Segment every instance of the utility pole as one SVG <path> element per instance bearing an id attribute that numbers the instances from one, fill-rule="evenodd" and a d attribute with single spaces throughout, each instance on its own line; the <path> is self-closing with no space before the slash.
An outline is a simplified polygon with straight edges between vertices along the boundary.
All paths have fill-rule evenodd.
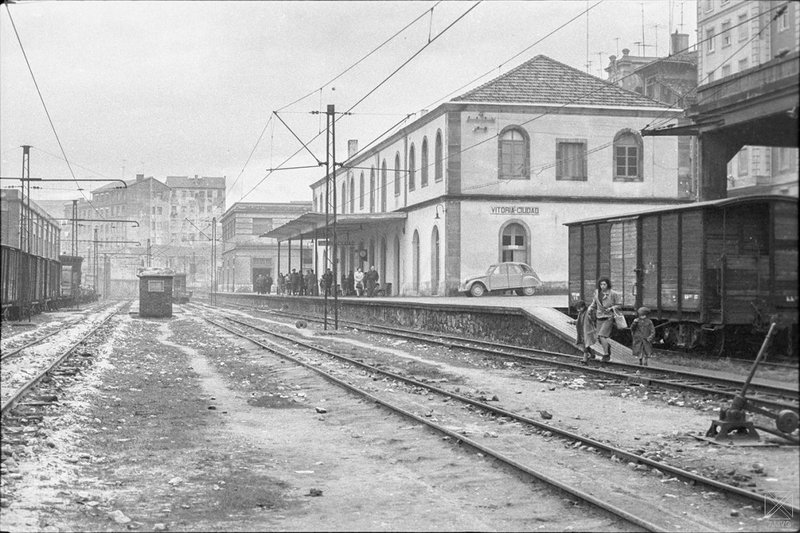
<path id="1" fill-rule="evenodd" d="M 149 237 L 147 240 L 146 257 L 147 255 L 147 267 L 151 267 L 151 241 Z"/>
<path id="2" fill-rule="evenodd" d="M 327 114 L 330 125 L 331 136 L 330 151 L 330 176 L 332 180 L 333 196 L 333 222 L 332 226 L 333 240 L 333 286 L 336 287 L 339 280 L 338 269 L 337 219 L 337 194 L 336 171 L 335 140 L 335 106 L 331 104 L 327 106 Z M 334 329 L 338 330 L 338 290 L 334 290 Z"/>
<path id="3" fill-rule="evenodd" d="M 78 245 L 77 247 L 78 239 L 78 209 L 77 205 L 79 200 L 72 200 L 72 218 L 71 255 L 76 256 L 78 252 Z"/>
<path id="4" fill-rule="evenodd" d="M 94 252 L 93 275 L 94 279 L 93 281 L 93 285 L 96 295 L 99 288 L 99 276 L 98 237 L 98 228 L 94 227 Z"/>
<path id="5" fill-rule="evenodd" d="M 326 257 L 332 262 L 332 283 L 334 299 L 334 329 L 338 329 L 338 293 L 337 286 L 339 282 L 338 265 L 338 250 L 336 225 L 337 221 L 337 195 L 336 172 L 335 141 L 335 128 L 336 116 L 334 104 L 328 104 L 326 112 L 326 207 L 325 213 L 326 217 Z M 324 329 L 327 329 L 328 322 L 327 299 L 327 291 L 324 296 Z M 330 251 L 330 243 L 328 231 L 329 226 L 331 228 L 332 246 L 332 255 Z"/>
<path id="6" fill-rule="evenodd" d="M 212 217 L 212 237 L 211 248 L 212 252 L 211 263 L 211 305 L 216 305 L 216 217 Z"/>
<path id="7" fill-rule="evenodd" d="M 19 285 L 20 307 L 19 320 L 25 312 L 30 320 L 29 306 L 31 299 L 30 283 L 31 259 L 23 257 L 23 252 L 30 252 L 30 242 L 32 215 L 30 211 L 30 145 L 23 145 L 23 154 L 21 180 L 20 211 L 19 245 L 20 253 L 17 257 L 17 271 L 19 275 Z"/>

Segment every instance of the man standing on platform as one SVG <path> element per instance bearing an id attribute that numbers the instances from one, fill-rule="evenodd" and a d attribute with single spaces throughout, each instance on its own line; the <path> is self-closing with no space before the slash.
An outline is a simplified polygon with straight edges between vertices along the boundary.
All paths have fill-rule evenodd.
<path id="1" fill-rule="evenodd" d="M 373 264 L 369 271 L 365 274 L 365 279 L 367 287 L 367 295 L 370 297 L 374 296 L 375 290 L 377 284 L 379 279 L 379 275 Z"/>

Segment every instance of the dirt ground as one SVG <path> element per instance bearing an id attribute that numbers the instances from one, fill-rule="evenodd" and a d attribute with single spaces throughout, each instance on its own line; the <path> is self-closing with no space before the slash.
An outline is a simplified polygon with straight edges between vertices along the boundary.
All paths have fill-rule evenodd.
<path id="1" fill-rule="evenodd" d="M 12 531 L 116 531 L 120 530 L 221 531 L 282 530 L 462 531 L 624 530 L 627 526 L 537 484 L 511 476 L 501 468 L 409 422 L 336 389 L 294 365 L 265 356 L 264 352 L 179 313 L 170 321 L 123 318 L 90 369 L 31 439 L 32 454 L 13 447 L 13 467 L 4 462 L 0 490 L 0 529 Z M 606 386 L 587 377 L 577 378 L 496 361 L 476 361 L 425 345 L 382 341 L 382 347 L 405 355 L 411 363 L 432 360 L 441 375 L 459 376 L 464 390 L 482 389 L 498 396 L 501 406 L 534 414 L 545 408 L 555 416 L 549 423 L 664 459 L 671 464 L 698 470 L 747 487 L 790 494 L 797 500 L 798 449 L 770 446 L 735 448 L 713 445 L 693 437 L 707 429 L 717 404 L 628 386 Z M 378 350 L 377 337 L 355 332 L 328 341 L 355 350 Z M 780 530 L 782 525 L 766 518 L 756 524 L 741 522 L 737 530 Z"/>

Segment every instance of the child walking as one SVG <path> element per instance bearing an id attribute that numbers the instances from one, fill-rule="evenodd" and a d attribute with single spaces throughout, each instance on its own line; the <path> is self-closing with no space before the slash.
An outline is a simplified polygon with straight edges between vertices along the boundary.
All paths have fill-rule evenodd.
<path id="1" fill-rule="evenodd" d="M 587 364 L 590 359 L 596 358 L 589 347 L 596 342 L 596 331 L 589 315 L 587 306 L 584 301 L 579 301 L 574 305 L 578 313 L 577 318 L 574 322 L 576 326 L 576 345 L 583 350 L 583 357 L 582 364 Z"/>
<path id="2" fill-rule="evenodd" d="M 633 355 L 639 359 L 640 366 L 648 366 L 648 359 L 652 352 L 652 344 L 655 338 L 655 328 L 652 322 L 648 317 L 650 310 L 646 307 L 642 307 L 637 310 L 638 317 L 632 322 L 631 329 L 633 338 L 632 351 Z"/>

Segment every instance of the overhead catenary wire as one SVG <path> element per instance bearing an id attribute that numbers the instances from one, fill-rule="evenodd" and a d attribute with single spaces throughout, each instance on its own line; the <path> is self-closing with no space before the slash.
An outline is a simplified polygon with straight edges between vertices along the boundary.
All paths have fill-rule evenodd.
<path id="1" fill-rule="evenodd" d="M 333 118 L 334 123 L 351 111 L 384 84 L 401 69 L 420 54 L 424 50 L 444 34 L 480 4 L 484 0 L 479 0 L 447 26 L 432 39 L 424 45 L 399 67 L 387 76 L 375 87 L 369 91 L 346 111 L 338 117 Z M 266 180 L 272 173 L 272 171 L 259 180 L 241 199 L 244 199 Z M 300 148 L 280 164 L 278 165 L 278 169 L 294 157 L 304 149 Z M 318 133 L 305 144 L 309 144 L 319 137 L 321 133 Z"/>
<path id="2" fill-rule="evenodd" d="M 318 88 L 313 90 L 289 103 L 276 110 L 277 112 L 281 112 L 319 92 L 321 98 L 321 92 L 323 88 L 330 85 L 353 69 L 408 29 L 439 5 L 442 0 L 439 0 L 430 8 L 424 11 L 410 22 L 345 69 Z M 259 145 L 264 133 L 273 117 L 271 113 L 269 118 L 251 151 L 239 174 L 230 188 L 231 192 L 238 181 Z M 240 201 L 244 199 L 244 194 L 240 199 Z"/>
<path id="3" fill-rule="evenodd" d="M 47 117 L 49 124 L 69 170 L 70 174 L 75 182 L 76 186 L 83 197 L 101 218 L 104 218 L 100 212 L 92 203 L 80 187 L 57 131 L 53 120 L 37 81 L 20 36 L 13 18 L 6 2 L 6 10 L 22 54 L 36 90 L 38 96 Z"/>
<path id="4" fill-rule="evenodd" d="M 721 68 L 743 50 L 748 45 L 762 34 L 765 29 L 784 13 L 788 6 L 788 2 L 760 13 L 755 16 L 740 22 L 725 31 L 731 31 L 735 28 L 761 17 L 765 14 L 777 9 L 778 11 L 764 23 L 761 28 L 757 32 L 723 60 L 718 66 L 711 70 L 698 82 L 698 86 L 694 87 L 682 96 L 684 97 L 692 93 L 696 93 L 700 85 L 708 80 L 717 70 Z M 655 129 L 669 122 L 669 118 L 655 124 L 653 123 L 661 118 L 661 114 L 642 130 Z M 725 88 L 721 87 L 697 102 L 696 106 L 709 100 Z M 701 53 L 700 44 L 709 41 L 724 33 L 717 35 L 713 35 L 697 43 L 698 47 L 698 54 Z M 677 105 L 677 101 L 670 106 L 670 109 Z"/>

